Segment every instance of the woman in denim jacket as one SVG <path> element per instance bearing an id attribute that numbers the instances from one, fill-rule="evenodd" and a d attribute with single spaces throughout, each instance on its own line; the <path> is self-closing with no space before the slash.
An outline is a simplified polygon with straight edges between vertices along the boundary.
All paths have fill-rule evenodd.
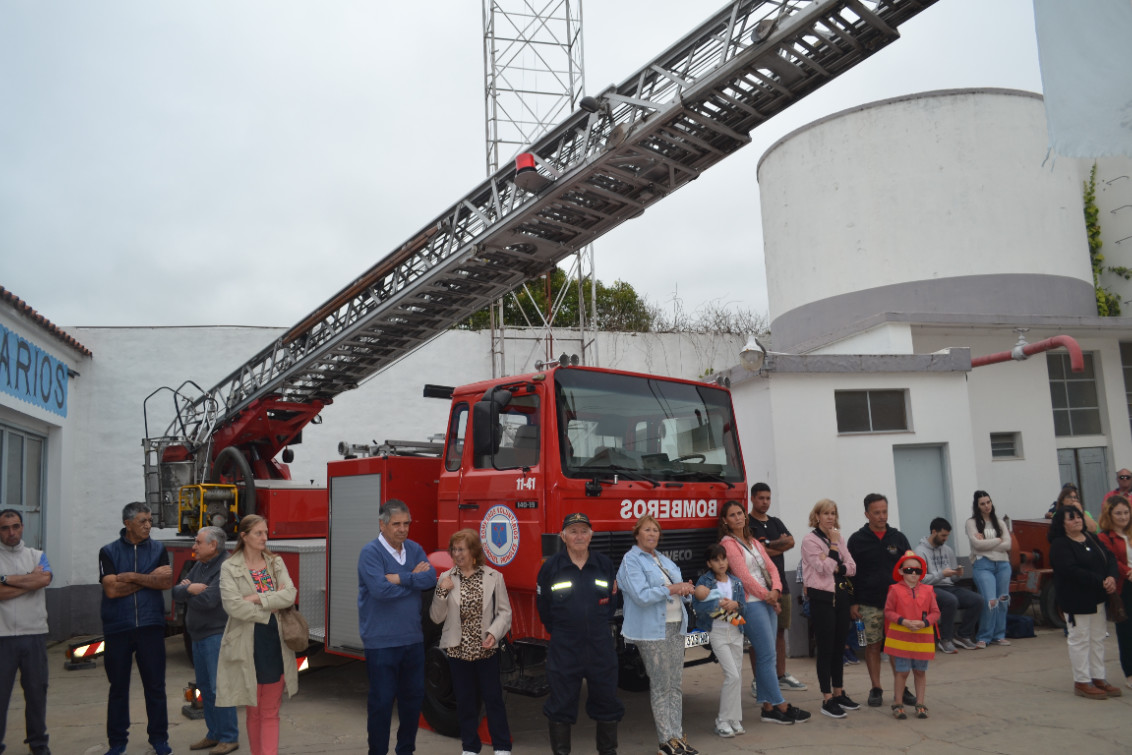
<path id="1" fill-rule="evenodd" d="M 719 712 L 715 725 L 715 734 L 726 738 L 745 733 L 742 723 L 742 693 L 741 688 L 743 648 L 743 608 L 745 601 L 745 592 L 739 578 L 730 574 L 726 550 L 718 543 L 707 547 L 705 558 L 709 571 L 702 575 L 696 583 L 693 604 L 697 619 L 697 628 L 709 632 L 711 645 L 723 673 Z"/>
<path id="2" fill-rule="evenodd" d="M 687 616 L 682 602 L 693 593 L 693 584 L 683 581 L 677 565 L 657 550 L 661 532 L 659 522 L 647 514 L 638 520 L 633 531 L 637 543 L 625 556 L 617 575 L 617 582 L 624 598 L 622 634 L 626 640 L 635 644 L 640 653 L 650 680 L 650 700 L 659 743 L 657 755 L 698 755 L 698 751 L 687 744 L 682 725 L 682 677 L 685 633 L 687 628 Z"/>

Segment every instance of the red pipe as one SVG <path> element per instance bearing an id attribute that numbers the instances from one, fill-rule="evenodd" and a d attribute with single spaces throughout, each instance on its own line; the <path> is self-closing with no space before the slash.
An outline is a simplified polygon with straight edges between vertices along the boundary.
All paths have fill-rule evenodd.
<path id="1" fill-rule="evenodd" d="M 1071 371 L 1077 373 L 1084 371 L 1084 363 L 1082 350 L 1075 339 L 1066 335 L 1059 335 L 1038 342 L 1017 346 L 1010 350 L 971 359 L 972 368 L 1013 360 L 1023 360 L 1030 356 L 1064 346 L 1069 352 L 1071 361 Z"/>

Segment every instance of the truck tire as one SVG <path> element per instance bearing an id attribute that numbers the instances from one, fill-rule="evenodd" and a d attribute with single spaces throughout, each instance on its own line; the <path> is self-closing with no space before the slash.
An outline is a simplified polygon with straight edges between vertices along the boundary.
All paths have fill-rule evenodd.
<path id="1" fill-rule="evenodd" d="M 1045 623 L 1055 628 L 1060 629 L 1065 627 L 1066 623 L 1058 609 L 1057 603 L 1056 588 L 1051 578 L 1042 586 L 1039 600 L 1040 602 L 1041 613 Z"/>
<path id="2" fill-rule="evenodd" d="M 426 650 L 425 665 L 425 694 L 422 707 L 422 713 L 428 724 L 436 733 L 449 737 L 459 737 L 459 723 L 447 656 L 438 644 L 430 644 Z"/>
<path id="3" fill-rule="evenodd" d="M 242 486 L 239 496 L 237 515 L 240 520 L 249 514 L 254 514 L 256 506 L 255 480 L 249 463 L 242 453 L 234 447 L 229 447 L 222 450 L 213 463 L 209 481 L 216 484 L 224 483 Z"/>
<path id="4" fill-rule="evenodd" d="M 618 685 L 620 689 L 631 692 L 642 692 L 649 690 L 649 678 L 640 654 L 636 647 L 632 645 L 626 645 L 618 655 Z"/>

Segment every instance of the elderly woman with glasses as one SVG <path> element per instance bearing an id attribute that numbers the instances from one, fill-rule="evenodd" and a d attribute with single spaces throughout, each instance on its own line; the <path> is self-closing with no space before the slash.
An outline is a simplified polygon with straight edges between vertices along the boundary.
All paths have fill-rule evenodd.
<path id="1" fill-rule="evenodd" d="M 1075 694 L 1092 700 L 1120 696 L 1121 690 L 1105 681 L 1104 642 L 1107 627 L 1104 605 L 1108 596 L 1117 590 L 1118 569 L 1111 552 L 1086 531 L 1084 517 L 1078 509 L 1067 505 L 1055 513 L 1050 525 L 1050 557 L 1058 603 L 1065 614 L 1068 627 L 1068 650 L 1073 673 Z"/>

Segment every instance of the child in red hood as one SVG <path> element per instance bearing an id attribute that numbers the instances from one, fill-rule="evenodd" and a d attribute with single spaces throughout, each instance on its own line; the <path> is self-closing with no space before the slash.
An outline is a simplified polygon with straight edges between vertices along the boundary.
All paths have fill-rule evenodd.
<path id="1" fill-rule="evenodd" d="M 885 608 L 886 634 L 884 650 L 893 660 L 895 701 L 892 707 L 894 717 L 901 720 L 907 718 L 902 702 L 909 671 L 913 673 L 917 701 L 914 709 L 918 718 L 927 718 L 925 699 L 927 666 L 935 651 L 935 629 L 940 617 L 940 612 L 932 586 L 919 584 L 926 570 L 926 561 L 909 549 L 900 559 L 893 570 L 894 584 L 889 587 Z"/>

